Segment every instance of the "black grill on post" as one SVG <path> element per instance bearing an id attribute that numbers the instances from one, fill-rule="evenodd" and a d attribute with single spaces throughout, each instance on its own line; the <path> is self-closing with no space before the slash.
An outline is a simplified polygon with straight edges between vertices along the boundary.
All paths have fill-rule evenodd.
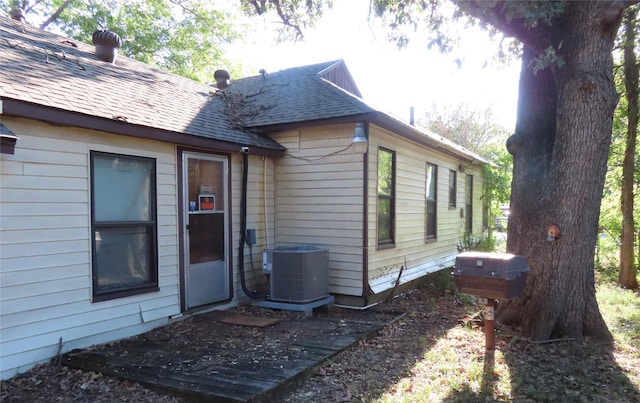
<path id="1" fill-rule="evenodd" d="M 519 297 L 524 289 L 529 269 L 527 259 L 522 256 L 504 253 L 470 252 L 463 252 L 457 256 L 454 269 L 452 273 L 455 282 L 460 292 L 486 298 L 505 299 Z"/>
<path id="2" fill-rule="evenodd" d="M 526 258 L 522 256 L 504 253 L 470 252 L 463 252 L 457 256 L 452 275 L 459 292 L 474 295 L 486 299 L 485 308 L 485 327 L 486 349 L 491 350 L 495 349 L 495 337 L 494 333 L 495 325 L 494 312 L 497 299 L 507 299 L 521 296 L 525 286 L 529 270 L 528 262 Z"/>

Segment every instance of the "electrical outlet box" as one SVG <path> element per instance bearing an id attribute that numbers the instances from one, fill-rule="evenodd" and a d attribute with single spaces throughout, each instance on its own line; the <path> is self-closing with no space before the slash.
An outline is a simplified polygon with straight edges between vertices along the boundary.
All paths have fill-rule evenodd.
<path id="1" fill-rule="evenodd" d="M 256 230 L 254 229 L 247 229 L 246 232 L 246 243 L 249 245 L 255 245 L 256 243 Z"/>
<path id="2" fill-rule="evenodd" d="M 268 250 L 266 249 L 262 251 L 263 255 L 263 259 L 262 257 L 263 263 L 263 272 L 264 274 L 268 274 L 270 275 L 272 271 L 272 258 L 273 254 L 272 250 Z"/>

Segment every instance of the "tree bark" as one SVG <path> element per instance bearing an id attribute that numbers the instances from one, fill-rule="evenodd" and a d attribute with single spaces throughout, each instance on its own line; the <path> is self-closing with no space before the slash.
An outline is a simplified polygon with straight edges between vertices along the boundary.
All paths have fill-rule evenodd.
<path id="1" fill-rule="evenodd" d="M 639 115 L 638 97 L 639 93 L 639 68 L 637 58 L 634 50 L 636 43 L 635 31 L 636 27 L 637 8 L 629 8 L 625 18 L 625 33 L 623 67 L 624 73 L 625 91 L 627 102 L 627 116 L 628 120 L 626 145 L 623 163 L 623 169 L 621 189 L 621 201 L 622 223 L 619 276 L 618 280 L 621 287 L 632 289 L 638 289 L 637 271 L 634 261 L 634 250 L 635 231 L 633 214 L 634 210 L 634 165 Z"/>
<path id="2" fill-rule="evenodd" d="M 530 265 L 530 273 L 523 297 L 504 302 L 498 312 L 498 319 L 508 323 L 517 323 L 523 326 L 535 341 L 564 336 L 580 339 L 588 335 L 609 342 L 612 338 L 599 311 L 595 293 L 594 258 L 600 207 L 604 184 L 608 151 L 611 139 L 613 113 L 618 100 L 612 76 L 613 63 L 611 54 L 622 8 L 607 2 L 568 2 L 564 15 L 549 28 L 549 35 L 564 61 L 537 75 L 530 70 L 528 60 L 532 58 L 531 50 L 542 51 L 530 45 L 523 60 L 516 131 L 508 146 L 514 157 L 514 165 L 511 206 L 512 210 L 508 233 L 508 251 L 526 256 Z M 561 231 L 558 239 L 547 241 L 547 227 L 557 225 Z"/>

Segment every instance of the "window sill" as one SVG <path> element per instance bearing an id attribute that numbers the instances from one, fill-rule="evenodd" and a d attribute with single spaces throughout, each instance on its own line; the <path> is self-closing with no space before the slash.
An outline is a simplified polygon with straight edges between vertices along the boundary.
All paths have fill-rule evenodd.
<path id="1" fill-rule="evenodd" d="M 425 243 L 430 244 L 428 243 L 433 243 L 437 242 L 437 238 L 435 237 L 431 238 L 427 238 L 425 241 Z"/>
<path id="2" fill-rule="evenodd" d="M 159 292 L 159 287 L 155 285 L 148 287 L 142 288 L 129 290 L 125 290 L 111 293 L 105 294 L 94 295 L 92 299 L 92 303 L 100 302 L 142 294 L 155 292 Z"/>
<path id="3" fill-rule="evenodd" d="M 395 243 L 390 243 L 386 244 L 381 244 L 377 245 L 376 250 L 384 250 L 393 249 L 396 247 Z"/>

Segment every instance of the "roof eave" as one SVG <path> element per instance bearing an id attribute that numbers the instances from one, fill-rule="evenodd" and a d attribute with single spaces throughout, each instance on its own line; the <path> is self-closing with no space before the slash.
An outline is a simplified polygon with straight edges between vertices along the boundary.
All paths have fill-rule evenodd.
<path id="1" fill-rule="evenodd" d="M 288 122 L 275 124 L 271 124 L 251 127 L 250 131 L 260 134 L 266 134 L 289 130 L 294 130 L 302 128 L 319 126 L 323 125 L 340 124 L 362 122 L 371 121 L 376 113 L 374 112 L 364 113 L 339 117 L 326 118 L 310 120 Z"/>
<path id="2" fill-rule="evenodd" d="M 361 122 L 369 122 L 394 133 L 406 139 L 422 145 L 449 156 L 453 157 L 469 164 L 491 164 L 491 161 L 473 153 L 451 147 L 447 143 L 428 137 L 420 130 L 399 120 L 394 118 L 387 114 L 379 111 L 370 112 L 340 117 L 301 121 L 267 125 L 254 127 L 250 129 L 257 133 L 265 134 L 308 127 L 332 124 L 339 124 Z"/>
<path id="3" fill-rule="evenodd" d="M 377 112 L 371 123 L 393 132 L 407 139 L 435 150 L 444 154 L 461 160 L 470 164 L 490 164 L 491 162 L 481 156 L 474 153 L 453 147 L 443 141 L 429 137 L 424 133 L 418 129 L 391 116 L 382 112 Z"/>
<path id="4" fill-rule="evenodd" d="M 1 98 L 3 115 L 39 120 L 53 125 L 75 127 L 105 132 L 132 137 L 148 139 L 204 149 L 227 152 L 240 152 L 240 147 L 249 145 L 236 142 L 229 142 L 178 132 L 129 123 L 120 120 L 110 119 L 69 111 L 51 107 L 3 97 Z M 273 149 L 251 145 L 251 154 L 280 158 L 284 156 L 285 149 Z"/>

